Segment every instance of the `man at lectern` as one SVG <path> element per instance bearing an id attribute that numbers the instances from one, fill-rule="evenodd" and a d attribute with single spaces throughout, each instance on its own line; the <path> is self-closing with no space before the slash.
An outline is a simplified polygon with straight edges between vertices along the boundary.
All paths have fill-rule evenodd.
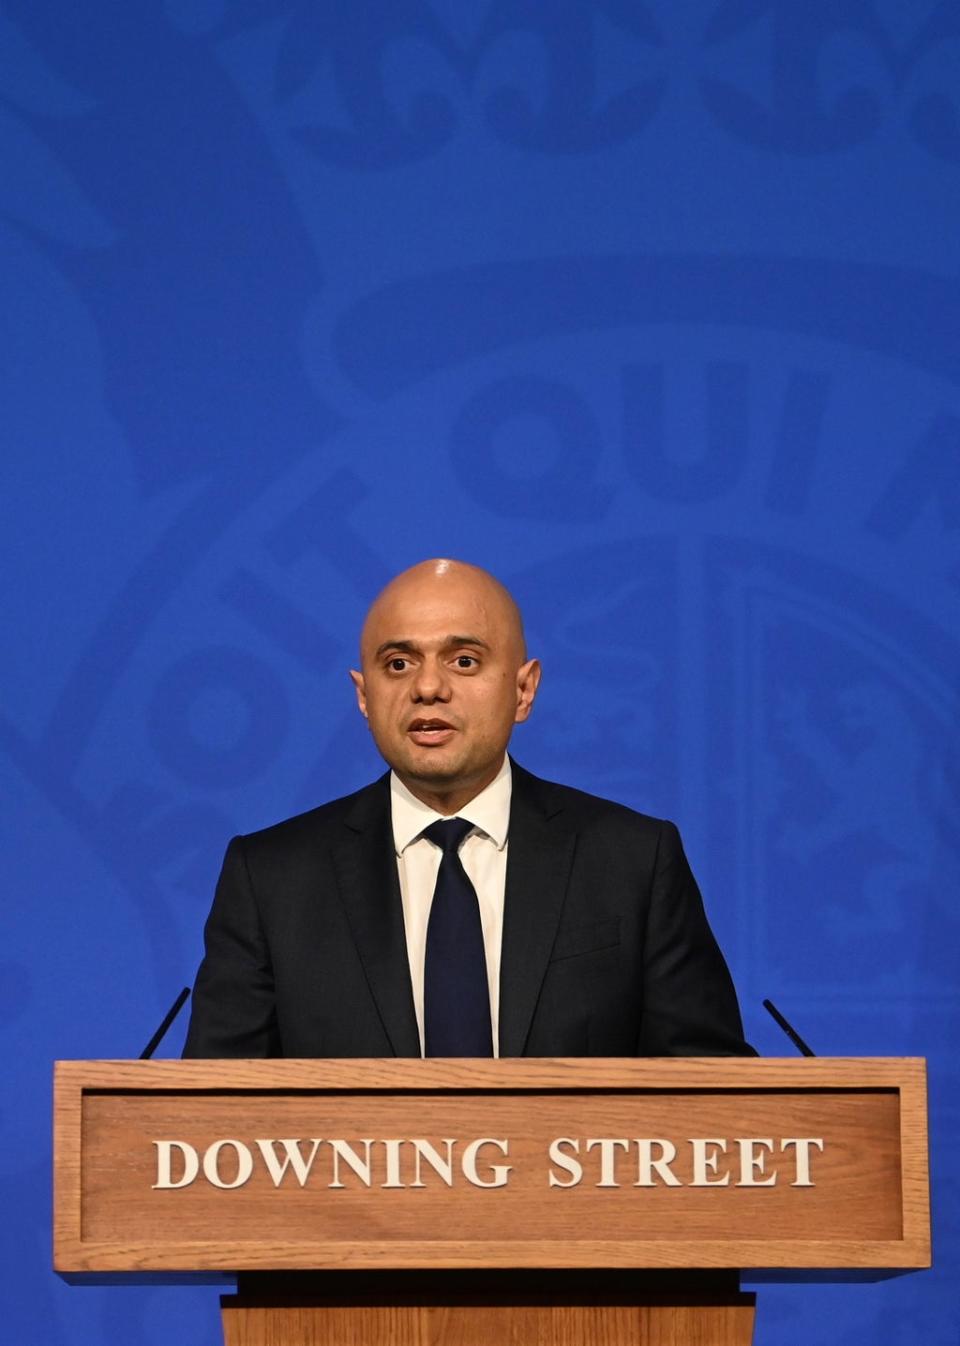
<path id="1" fill-rule="evenodd" d="M 529 717 L 540 681 L 540 664 L 527 656 L 520 612 L 508 591 L 487 572 L 463 563 L 432 559 L 395 577 L 371 606 L 362 631 L 360 670 L 352 672 L 358 703 L 390 772 L 359 792 L 230 843 L 205 932 L 205 955 L 197 975 L 186 1057 L 629 1056 L 753 1054 L 744 1039 L 735 993 L 674 825 L 529 774 L 506 754 L 513 726 Z"/>

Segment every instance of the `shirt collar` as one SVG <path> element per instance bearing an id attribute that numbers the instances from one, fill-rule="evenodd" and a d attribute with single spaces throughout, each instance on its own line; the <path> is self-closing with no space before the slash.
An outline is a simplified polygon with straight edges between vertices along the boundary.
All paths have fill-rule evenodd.
<path id="1" fill-rule="evenodd" d="M 497 775 L 491 783 L 459 810 L 456 816 L 466 819 L 492 839 L 498 850 L 502 850 L 507 841 L 512 790 L 512 776 L 509 757 L 505 754 L 504 761 Z M 390 779 L 392 828 L 395 850 L 398 856 L 433 822 L 445 816 L 432 809 L 414 796 L 391 770 Z"/>

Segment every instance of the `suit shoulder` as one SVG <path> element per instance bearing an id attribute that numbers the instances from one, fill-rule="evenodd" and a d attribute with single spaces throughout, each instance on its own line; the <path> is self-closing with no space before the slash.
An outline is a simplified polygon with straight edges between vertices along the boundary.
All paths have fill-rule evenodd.
<path id="1" fill-rule="evenodd" d="M 624 804 L 569 786 L 536 777 L 513 764 L 514 775 L 521 781 L 521 788 L 536 793 L 547 809 L 562 810 L 568 813 L 578 826 L 608 827 L 657 839 L 665 833 L 671 836 L 677 834 L 676 826 L 672 822 L 634 809 Z"/>
<path id="2" fill-rule="evenodd" d="M 317 840 L 335 833 L 352 817 L 386 805 L 388 798 L 387 776 L 356 791 L 270 825 L 243 835 L 237 839 L 246 850 L 254 852 L 289 851 L 303 844 L 315 845 Z"/>

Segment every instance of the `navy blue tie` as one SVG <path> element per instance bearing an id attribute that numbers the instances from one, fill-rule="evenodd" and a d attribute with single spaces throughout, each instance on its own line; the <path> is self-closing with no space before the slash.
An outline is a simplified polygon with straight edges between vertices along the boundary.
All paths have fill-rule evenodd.
<path id="1" fill-rule="evenodd" d="M 457 850 L 474 825 L 463 818 L 433 822 L 422 834 L 443 850 L 428 922 L 424 976 L 424 1018 L 425 1056 L 488 1057 L 493 1055 L 489 994 L 482 928 L 476 892 L 461 863 Z"/>

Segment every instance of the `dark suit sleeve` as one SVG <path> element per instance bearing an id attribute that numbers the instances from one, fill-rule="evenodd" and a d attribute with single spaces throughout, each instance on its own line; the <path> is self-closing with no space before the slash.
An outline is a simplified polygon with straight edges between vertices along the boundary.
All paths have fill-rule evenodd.
<path id="1" fill-rule="evenodd" d="M 213 904 L 204 932 L 205 954 L 199 969 L 193 994 L 191 1019 L 182 1056 L 205 1058 L 260 1058 L 280 1055 L 271 961 L 244 852 L 244 838 L 233 838 L 226 852 Z"/>
<path id="2" fill-rule="evenodd" d="M 683 850 L 679 833 L 673 823 L 663 822 L 661 828 L 650 894 L 644 942 L 644 988 L 638 1055 L 653 1056 L 756 1055 L 754 1049 L 745 1042 L 736 995 L 730 974 L 707 920 L 701 896 Z"/>

